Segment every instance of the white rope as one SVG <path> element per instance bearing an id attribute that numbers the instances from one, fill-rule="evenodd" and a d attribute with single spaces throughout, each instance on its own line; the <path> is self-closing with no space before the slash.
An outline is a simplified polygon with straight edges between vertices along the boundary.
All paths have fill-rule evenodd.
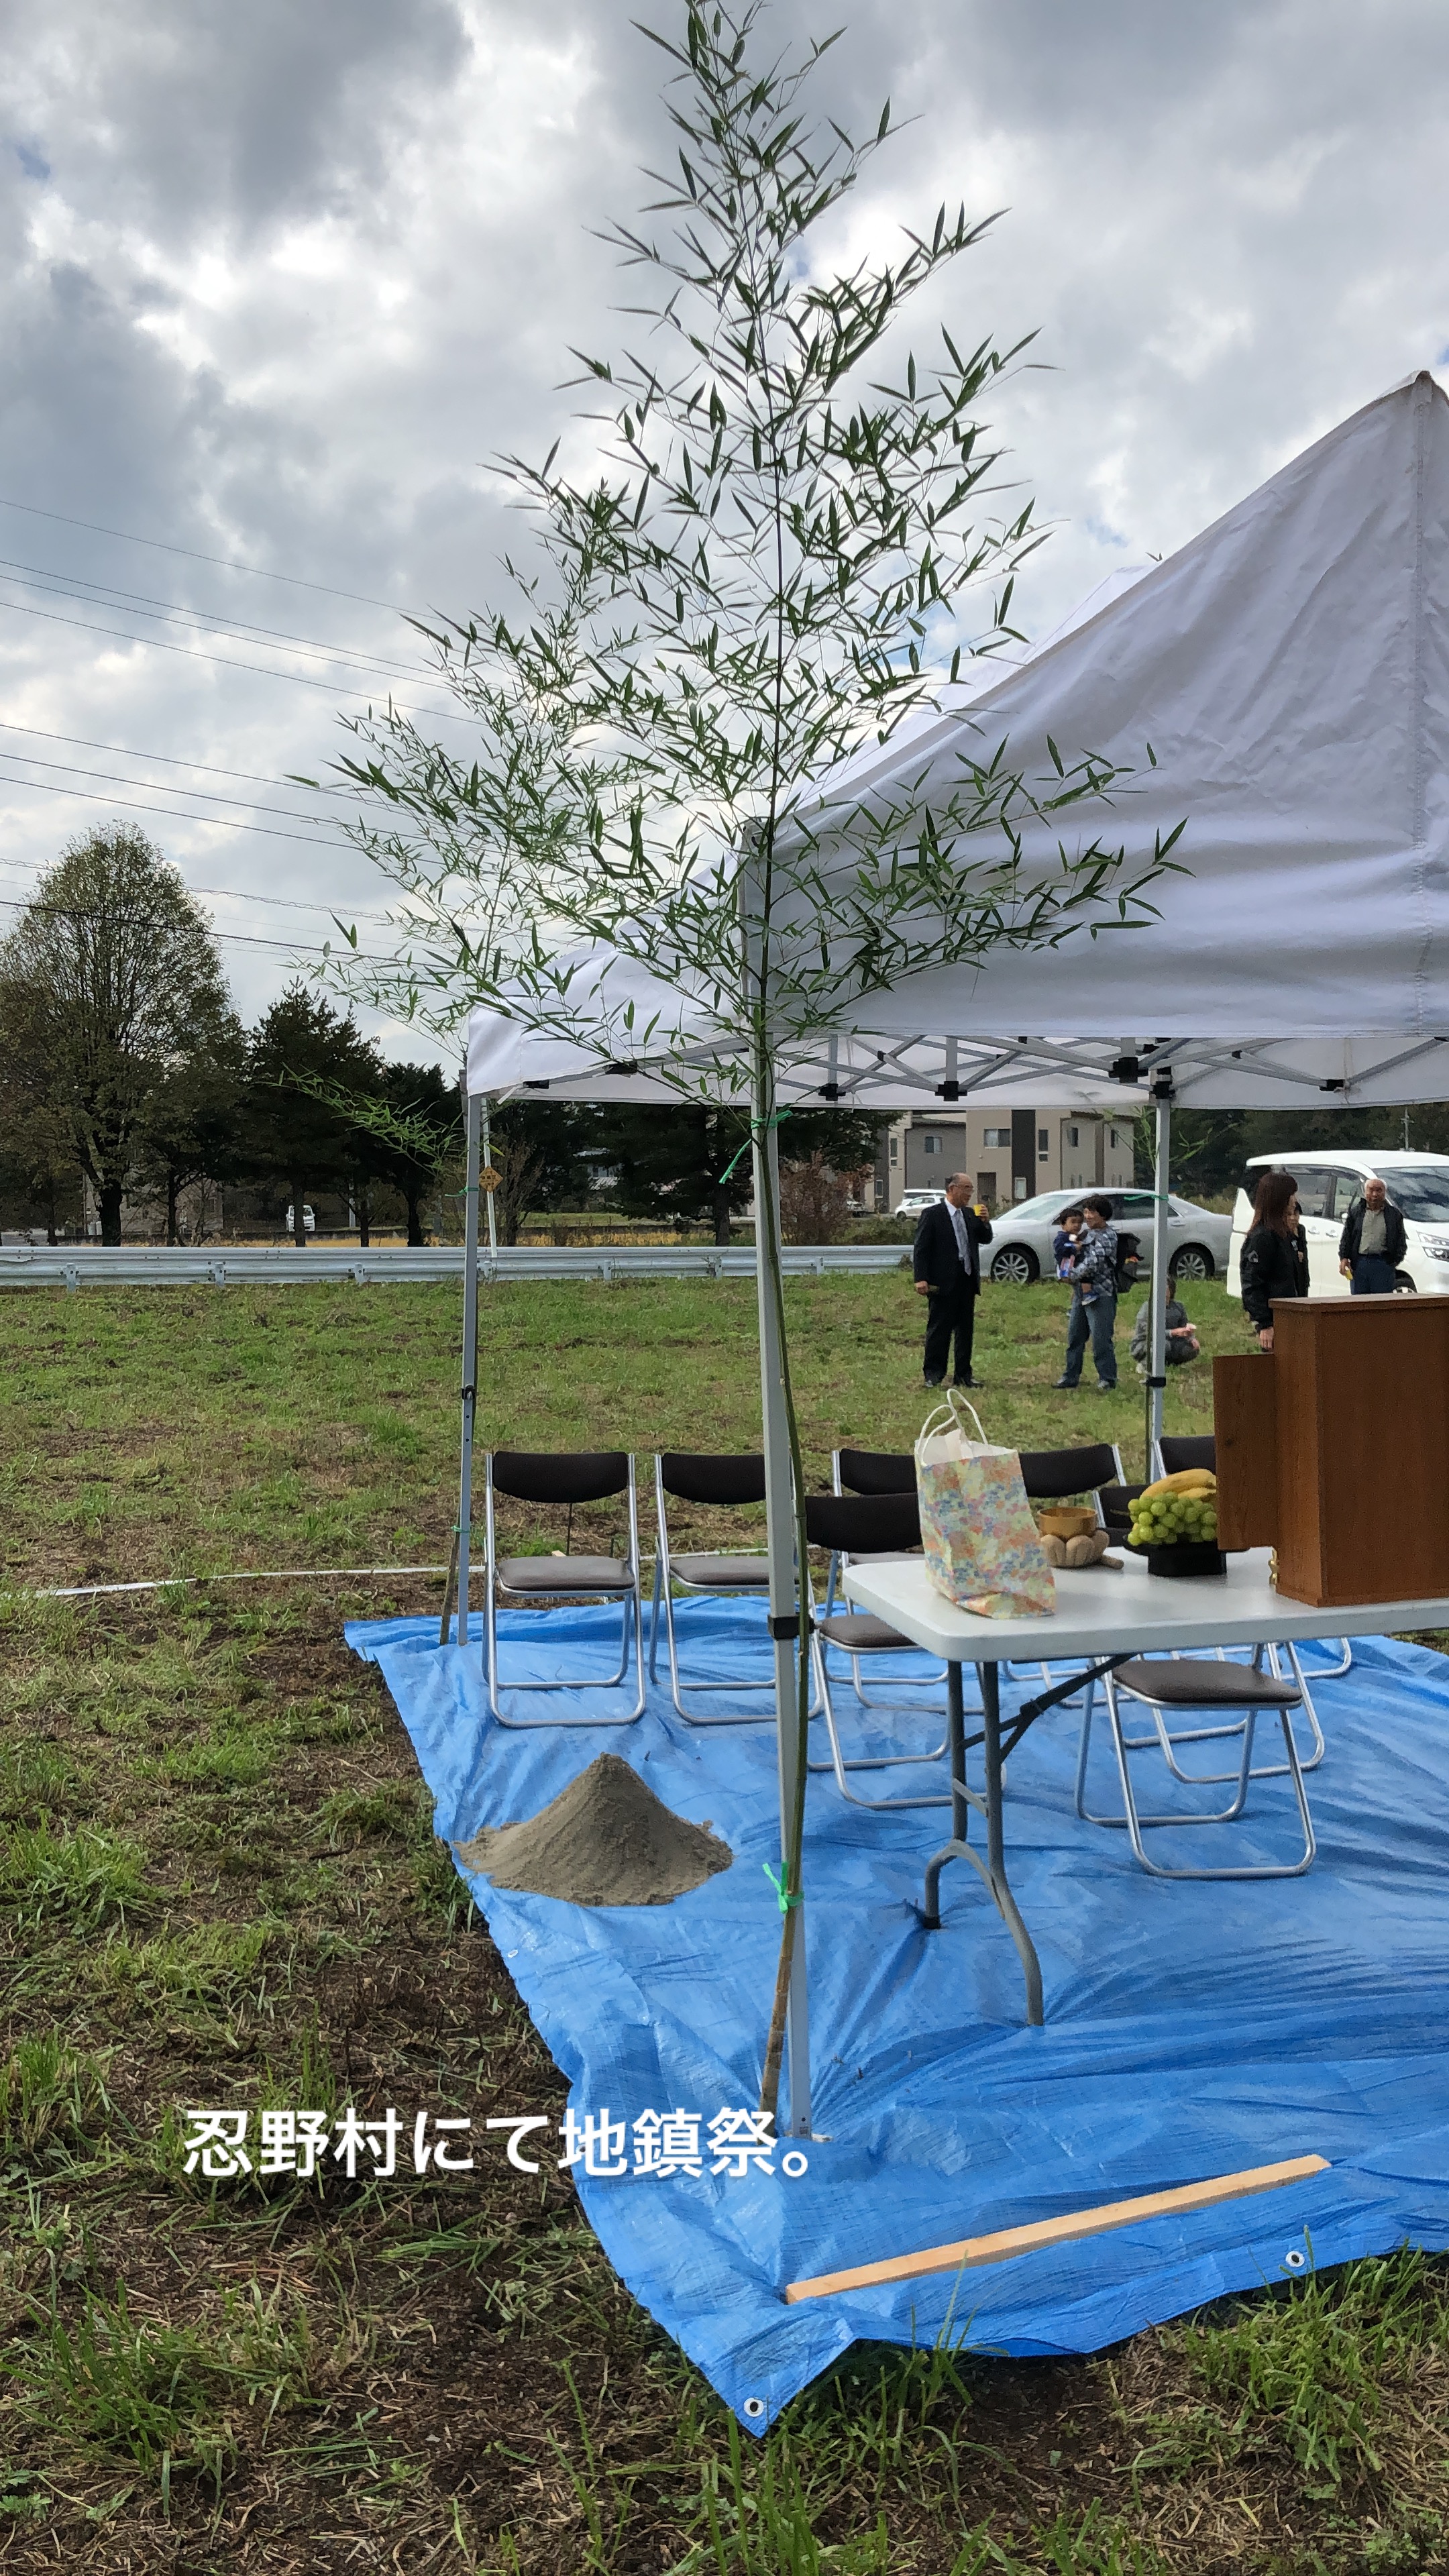
<path id="1" fill-rule="evenodd" d="M 30 1597 L 60 1599 L 139 1593 L 171 1588 L 190 1587 L 212 1582 L 313 1580 L 416 1575 L 446 1575 L 448 1568 L 443 1564 L 395 1567 L 237 1570 L 199 1576 L 158 1578 L 120 1583 L 97 1584 L 35 1590 Z"/>

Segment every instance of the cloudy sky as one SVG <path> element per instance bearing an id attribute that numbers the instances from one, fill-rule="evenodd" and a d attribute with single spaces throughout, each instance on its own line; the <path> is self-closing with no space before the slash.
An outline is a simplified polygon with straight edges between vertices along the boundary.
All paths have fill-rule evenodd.
<path id="1" fill-rule="evenodd" d="M 542 456 L 569 418 L 567 348 L 612 346 L 618 276 L 590 228 L 639 204 L 638 165 L 665 151 L 657 56 L 631 28 L 637 1 L 431 0 L 7 0 L 0 51 L 0 899 L 12 908 L 66 838 L 111 813 L 138 814 L 212 908 L 240 1007 L 252 1017 L 327 929 L 330 905 L 361 917 L 384 899 L 289 772 L 318 773 L 341 746 L 336 717 L 389 685 L 416 712 L 443 704 L 401 613 L 467 609 L 499 593 L 498 555 L 518 538 L 492 458 L 511 449 Z M 855 0 L 847 13 L 779 0 L 770 25 L 780 43 L 847 25 L 820 85 L 821 108 L 864 127 L 888 92 L 907 131 L 876 163 L 843 231 L 851 256 L 888 250 L 944 198 L 1003 221 L 954 274 L 941 314 L 969 340 L 1037 331 L 1037 360 L 993 405 L 1023 487 L 1055 529 L 1017 606 L 1040 634 L 1113 570 L 1172 550 L 1336 420 L 1421 366 L 1449 375 L 1449 12 L 1440 0 L 1177 0 Z"/>

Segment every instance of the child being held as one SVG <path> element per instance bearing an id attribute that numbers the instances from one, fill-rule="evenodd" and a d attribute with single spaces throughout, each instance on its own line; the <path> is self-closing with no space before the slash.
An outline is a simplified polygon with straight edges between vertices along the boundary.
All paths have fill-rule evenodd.
<path id="1" fill-rule="evenodd" d="M 1179 1300 L 1174 1297 L 1169 1301 L 1166 1311 L 1166 1364 L 1169 1369 L 1190 1362 L 1200 1355 L 1200 1344 L 1196 1331 Z M 1151 1299 L 1143 1302 L 1137 1311 L 1130 1349 L 1139 1377 L 1144 1378 L 1149 1374 L 1151 1351 Z"/>
<path id="2" fill-rule="evenodd" d="M 1075 1262 L 1080 1256 L 1083 1215 L 1081 1207 L 1072 1207 L 1063 1212 L 1059 1228 L 1054 1236 L 1052 1250 L 1056 1276 L 1060 1279 L 1068 1278 Z"/>

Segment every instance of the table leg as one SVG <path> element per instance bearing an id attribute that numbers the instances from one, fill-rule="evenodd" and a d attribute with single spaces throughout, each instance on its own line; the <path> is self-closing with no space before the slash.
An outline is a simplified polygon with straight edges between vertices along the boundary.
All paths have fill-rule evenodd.
<path id="1" fill-rule="evenodd" d="M 964 1708 L 962 1665 L 951 1661 L 946 1667 L 949 1771 L 952 1806 L 952 1839 L 928 1861 L 925 1883 L 923 1923 L 926 1930 L 940 1929 L 939 1880 L 943 1863 L 968 1846 L 970 1804 L 965 1779 Z"/>
<path id="2" fill-rule="evenodd" d="M 965 1793 L 966 1782 L 963 1669 L 958 1662 L 947 1666 L 948 1737 L 949 1767 L 952 1801 L 952 1838 L 965 1842 L 969 1837 L 969 1806 Z"/>
<path id="3" fill-rule="evenodd" d="M 1038 1958 L 1006 1877 L 1002 1816 L 1002 1757 L 998 1665 L 987 1661 L 978 1667 L 984 1720 L 984 1795 L 980 1797 L 966 1785 L 962 1669 L 959 1663 L 947 1664 L 947 1683 L 953 1830 L 952 1839 L 933 1855 L 926 1868 L 922 1926 L 929 1931 L 940 1929 L 939 1886 L 941 1871 L 951 1859 L 969 1859 L 987 1885 L 1017 1949 L 1026 1981 L 1028 2024 L 1039 2027 L 1043 2021 L 1042 1982 Z M 968 1842 L 969 1812 L 974 1806 L 985 1816 L 987 1849 L 984 1860 Z"/>
<path id="4" fill-rule="evenodd" d="M 1002 1815 L 1002 1764 L 998 1666 L 993 1663 L 981 1666 L 985 1737 L 984 1751 L 987 1839 L 987 1871 L 992 1893 L 1019 1954 L 1026 1979 L 1028 2022 L 1035 2027 L 1043 2023 L 1042 1982 L 1037 1955 L 1008 1883 L 1005 1866 Z"/>

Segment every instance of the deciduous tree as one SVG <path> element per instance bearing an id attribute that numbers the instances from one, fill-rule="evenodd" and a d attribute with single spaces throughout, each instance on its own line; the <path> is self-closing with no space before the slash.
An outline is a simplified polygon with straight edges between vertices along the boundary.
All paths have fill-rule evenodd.
<path id="1" fill-rule="evenodd" d="M 0 955 L 0 1080 L 22 1092 L 32 1112 L 44 1112 L 61 1125 L 98 1200 L 102 1243 L 120 1243 L 122 1196 L 164 1087 L 188 1062 L 207 1052 L 214 1032 L 229 1016 L 229 996 L 210 924 L 177 872 L 140 830 L 117 821 L 72 842 L 47 872 Z"/>

